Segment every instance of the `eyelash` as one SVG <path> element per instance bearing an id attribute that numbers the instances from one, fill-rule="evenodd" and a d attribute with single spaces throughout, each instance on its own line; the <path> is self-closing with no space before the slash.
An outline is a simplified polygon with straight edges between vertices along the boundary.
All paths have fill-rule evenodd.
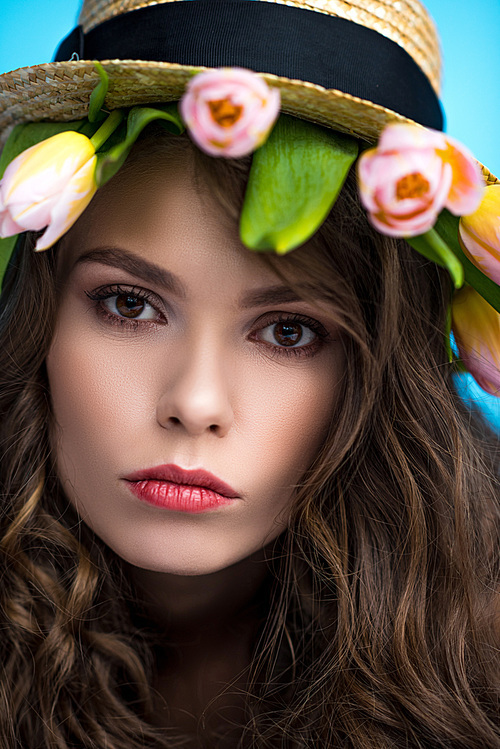
<path id="1" fill-rule="evenodd" d="M 329 333 L 320 322 L 307 316 L 295 313 L 271 313 L 268 317 L 264 316 L 258 321 L 266 323 L 251 333 L 251 338 L 265 345 L 273 356 L 306 357 L 314 355 L 329 337 Z M 93 302 L 97 314 L 109 324 L 118 325 L 123 328 L 133 331 L 145 325 L 167 324 L 166 316 L 161 310 L 162 306 L 157 296 L 138 287 L 124 287 L 120 285 L 112 285 L 85 292 L 86 296 Z M 280 323 L 298 323 L 309 329 L 315 334 L 315 338 L 312 342 L 302 346 L 290 347 L 275 345 L 257 338 L 257 334 L 267 328 Z M 121 295 L 132 297 L 140 303 L 145 302 L 156 311 L 158 318 L 153 320 L 142 320 L 122 317 L 109 311 L 102 302 Z M 159 317 L 163 317 L 163 322 Z"/>
<path id="2" fill-rule="evenodd" d="M 316 320 L 307 316 L 296 313 L 271 313 L 271 315 L 263 318 L 260 322 L 265 321 L 265 324 L 252 333 L 252 338 L 257 341 L 256 334 L 268 327 L 280 323 L 288 324 L 293 323 L 298 323 L 312 331 L 316 336 L 314 340 L 306 345 L 294 347 L 288 347 L 276 345 L 263 341 L 258 341 L 268 346 L 272 355 L 277 356 L 307 357 L 315 354 L 329 337 L 329 334 L 322 324 Z"/>
<path id="3" fill-rule="evenodd" d="M 115 324 L 130 330 L 137 330 L 140 326 L 161 324 L 159 317 L 162 315 L 166 324 L 165 314 L 160 309 L 161 305 L 157 296 L 138 287 L 124 287 L 120 285 L 114 285 L 99 288 L 92 292 L 85 291 L 86 296 L 95 303 L 95 307 L 97 314 L 111 324 Z M 108 311 L 102 302 L 122 295 L 135 298 L 139 302 L 146 302 L 156 311 L 158 318 L 154 320 L 143 320 L 121 317 Z"/>

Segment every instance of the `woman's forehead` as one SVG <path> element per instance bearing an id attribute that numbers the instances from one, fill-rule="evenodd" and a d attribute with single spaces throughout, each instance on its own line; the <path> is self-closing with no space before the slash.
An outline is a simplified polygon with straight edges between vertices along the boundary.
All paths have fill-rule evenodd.
<path id="1" fill-rule="evenodd" d="M 63 282 L 76 267 L 91 260 L 127 270 L 130 276 L 161 284 L 161 278 L 166 276 L 170 279 L 164 287 L 189 290 L 216 284 L 232 291 L 240 307 L 270 303 L 272 295 L 278 304 L 303 298 L 321 300 L 323 306 L 325 296 L 318 283 L 317 273 L 310 277 L 307 270 L 316 253 L 315 241 L 311 241 L 283 257 L 273 256 L 270 263 L 268 256 L 248 249 L 240 240 L 237 216 L 231 216 L 212 189 L 209 170 L 214 159 L 202 163 L 193 158 L 194 151 L 188 142 L 177 148 L 166 139 L 155 140 L 151 151 L 142 143 L 125 168 L 99 190 L 87 209 L 62 240 L 58 248 L 58 274 Z M 234 193 L 235 180 L 245 183 L 245 172 L 217 164 L 217 191 L 227 191 L 228 204 L 238 200 Z M 225 174 L 228 178 L 227 188 L 224 183 Z M 330 283 L 330 306 L 332 287 Z"/>
<path id="2" fill-rule="evenodd" d="M 166 250 L 188 253 L 214 243 L 231 258 L 227 250 L 241 247 L 237 227 L 211 196 L 209 189 L 204 185 L 202 175 L 195 174 L 189 155 L 171 161 L 167 155 L 156 154 L 148 157 L 141 153 L 141 162 L 124 170 L 98 191 L 87 209 L 60 243 L 61 261 L 73 263 L 79 255 L 97 247 L 119 247 L 136 253 L 150 261 L 161 265 Z"/>

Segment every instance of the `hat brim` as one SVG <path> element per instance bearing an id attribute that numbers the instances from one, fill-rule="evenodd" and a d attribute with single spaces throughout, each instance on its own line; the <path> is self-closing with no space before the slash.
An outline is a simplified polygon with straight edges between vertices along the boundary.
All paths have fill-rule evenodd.
<path id="1" fill-rule="evenodd" d="M 20 123 L 39 120 L 70 121 L 87 116 L 90 96 L 100 79 L 92 61 L 81 60 L 45 64 L 18 69 L 0 76 L 0 144 L 5 140 L 5 131 Z M 271 85 L 281 89 L 282 111 L 349 134 L 374 143 L 385 125 L 391 122 L 413 122 L 407 118 L 381 106 L 338 90 L 326 89 L 316 84 L 269 74 L 258 74 Z M 181 97 L 190 78 L 204 68 L 165 62 L 133 60 L 105 60 L 100 62 L 109 76 L 109 87 L 104 106 L 113 109 L 143 104 L 173 101 Z"/>
<path id="2" fill-rule="evenodd" d="M 81 119 L 87 115 L 91 93 L 100 81 L 93 61 L 78 60 L 43 64 L 15 70 L 0 76 L 0 149 L 14 126 L 31 121 L 71 121 Z M 350 134 L 369 143 L 375 143 L 386 124 L 397 122 L 416 124 L 411 120 L 387 108 L 336 89 L 328 89 L 313 83 L 263 73 L 259 75 L 271 85 L 280 89 L 283 112 Z M 190 78 L 204 68 L 165 62 L 133 60 L 105 60 L 100 63 L 109 75 L 109 87 L 104 106 L 110 110 L 144 104 L 174 101 L 180 99 Z M 486 183 L 493 183 L 499 181 L 486 168 L 482 167 Z"/>

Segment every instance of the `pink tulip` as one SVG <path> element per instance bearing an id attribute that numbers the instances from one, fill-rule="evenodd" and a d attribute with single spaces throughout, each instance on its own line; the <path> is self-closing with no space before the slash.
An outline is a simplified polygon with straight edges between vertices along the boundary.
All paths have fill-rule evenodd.
<path id="1" fill-rule="evenodd" d="M 280 105 L 280 94 L 278 90 L 269 88 L 264 80 L 251 71 L 239 68 L 223 68 L 200 73 L 192 78 L 180 103 L 180 113 L 192 138 L 200 149 L 213 156 L 223 156 L 227 158 L 237 158 L 251 153 L 265 141 L 279 113 Z"/>
<path id="2" fill-rule="evenodd" d="M 43 141 L 24 151 L 9 164 L 0 183 L 0 237 L 7 237 L 26 231 L 37 231 L 48 227 L 36 244 L 36 250 L 48 249 L 70 228 L 89 203 L 96 191 L 95 171 L 96 159 L 94 146 L 86 136 L 75 131 L 65 131 Z"/>
<path id="3" fill-rule="evenodd" d="M 484 187 L 481 173 L 473 158 L 461 144 L 439 132 L 411 125 L 393 124 L 386 127 L 382 134 L 377 147 L 364 152 L 358 163 L 358 172 L 361 202 L 367 210 L 371 223 L 383 234 L 399 237 L 421 235 L 432 228 L 441 210 L 446 207 L 456 215 L 471 213 L 478 207 Z"/>
<path id="4" fill-rule="evenodd" d="M 478 209 L 470 215 L 461 218 L 459 225 L 459 237 L 464 251 L 469 258 L 480 270 L 500 286 L 500 183 L 489 186 L 485 189 L 484 196 Z"/>
<path id="5" fill-rule="evenodd" d="M 471 287 L 464 287 L 455 295 L 452 306 L 452 328 L 462 361 L 479 385 L 486 391 L 494 395 L 500 396 L 500 315 Z"/>

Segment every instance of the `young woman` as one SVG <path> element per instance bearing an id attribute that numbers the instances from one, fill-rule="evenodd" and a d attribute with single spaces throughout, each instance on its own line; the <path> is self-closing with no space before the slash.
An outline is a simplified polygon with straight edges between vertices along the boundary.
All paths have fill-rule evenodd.
<path id="1" fill-rule="evenodd" d="M 203 747 L 456 748 L 500 747 L 498 656 L 499 514 L 496 443 L 483 424 L 466 412 L 454 390 L 446 332 L 453 281 L 449 271 L 419 254 L 403 240 L 374 229 L 361 206 L 355 172 L 351 170 L 331 211 L 296 249 L 283 255 L 251 252 L 242 242 L 238 226 L 256 177 L 256 157 L 214 158 L 193 144 L 200 131 L 177 135 L 166 132 L 157 107 L 154 123 L 143 127 L 123 163 L 45 252 L 32 252 L 56 226 L 55 209 L 41 231 L 25 232 L 22 213 L 8 203 L 22 167 L 6 172 L 0 194 L 4 235 L 21 234 L 3 282 L 0 324 L 1 621 L 0 745 L 30 749 Z M 124 64 L 107 91 L 126 107 L 157 100 L 141 79 L 162 63 Z M 73 83 L 60 83 L 61 97 L 33 81 L 29 85 L 31 99 L 46 100 L 41 120 L 69 106 L 75 120 L 80 116 Z M 280 13 L 279 22 L 290 23 L 286 4 L 227 2 L 219 5 L 213 19 L 240 20 L 239 13 Z M 115 15 L 121 24 L 133 10 L 105 4 L 86 4 L 87 41 Z M 358 104 L 348 92 L 335 104 L 354 107 L 344 117 L 372 129 L 383 105 Z M 194 30 L 215 8 L 199 0 L 145 6 L 189 15 Z M 71 66 L 85 107 L 90 92 L 82 72 L 93 65 L 74 62 L 42 67 L 66 75 Z M 211 99 L 213 116 L 238 118 L 240 113 L 230 99 Z M 288 190 L 300 214 L 303 195 L 283 184 L 277 203 L 286 203 Z M 283 88 L 282 99 L 306 118 L 307 106 Z M 398 186 L 414 190 L 419 171 Z M 358 33 L 347 20 L 337 33 Z M 183 59 L 164 79 L 172 84 Z M 286 143 L 301 144 L 298 135 L 289 132 Z M 319 149 L 313 130 L 305 144 Z M 134 16 L 132 37 L 143 38 Z M 30 161 L 29 174 L 35 178 L 38 162 Z M 92 48 L 88 57 L 106 59 Z M 12 118 L 12 100 L 3 110 Z"/>

